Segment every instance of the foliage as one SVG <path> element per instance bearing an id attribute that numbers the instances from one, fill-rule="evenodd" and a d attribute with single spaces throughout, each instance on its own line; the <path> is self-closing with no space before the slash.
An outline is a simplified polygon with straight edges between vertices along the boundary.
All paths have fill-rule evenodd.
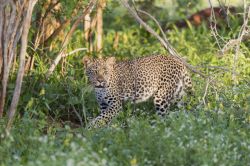
<path id="1" fill-rule="evenodd" d="M 87 131 L 84 127 L 91 117 L 95 117 L 98 113 L 98 108 L 91 88 L 87 82 L 81 62 L 82 57 L 86 53 L 78 53 L 67 58 L 66 63 L 60 65 L 50 79 L 46 80 L 44 76 L 53 53 L 47 53 L 43 55 L 35 54 L 36 68 L 24 79 L 24 85 L 18 109 L 19 113 L 14 126 L 8 136 L 4 130 L 5 119 L 0 119 L 0 165 L 105 165 L 230 165 L 249 165 L 250 161 L 250 90 L 250 59 L 249 42 L 241 43 L 242 52 L 239 57 L 237 67 L 238 77 L 238 83 L 233 85 L 232 78 L 233 52 L 229 52 L 222 57 L 217 55 L 218 48 L 214 39 L 210 34 L 209 30 L 205 25 L 197 28 L 191 27 L 181 30 L 175 29 L 167 33 L 167 37 L 181 55 L 194 65 L 201 66 L 204 72 L 212 76 L 215 81 L 209 85 L 207 94 L 204 99 L 206 81 L 197 75 L 192 75 L 195 91 L 195 97 L 185 97 L 186 105 L 180 109 L 173 107 L 169 115 L 164 119 L 159 119 L 155 114 L 151 103 L 145 103 L 134 106 L 128 103 L 125 105 L 125 109 L 112 123 L 109 127 Z M 142 29 L 141 29 L 129 18 L 120 20 L 111 16 L 118 21 L 105 22 L 105 33 L 103 54 L 107 56 L 113 55 L 120 59 L 134 58 L 154 54 L 165 53 L 159 42 Z M 72 41 L 68 47 L 69 52 L 77 47 L 82 47 L 82 32 L 80 28 L 74 35 Z M 231 30 L 222 29 L 218 32 L 226 38 L 231 38 L 237 34 L 239 25 L 236 19 Z M 117 31 L 120 37 L 118 48 L 113 47 L 114 36 Z M 120 11 L 117 9 L 106 14 L 106 21 L 113 12 Z M 215 68 L 209 68 L 213 66 L 223 66 L 226 70 Z M 8 92 L 13 91 L 13 87 L 9 86 Z"/>

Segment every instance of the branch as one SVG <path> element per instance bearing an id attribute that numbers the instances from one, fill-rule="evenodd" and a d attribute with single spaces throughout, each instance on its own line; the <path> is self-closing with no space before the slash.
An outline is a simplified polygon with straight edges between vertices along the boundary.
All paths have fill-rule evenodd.
<path id="1" fill-rule="evenodd" d="M 208 88 L 210 83 L 210 79 L 208 76 L 206 83 L 204 94 L 202 98 L 203 104 L 206 105 L 206 103 L 205 99 L 207 95 Z"/>
<path id="2" fill-rule="evenodd" d="M 210 7 L 212 10 L 211 9 L 210 24 L 211 32 L 214 37 L 219 48 L 220 50 L 221 48 L 219 40 L 220 39 L 223 40 L 223 39 L 219 34 L 217 30 L 217 23 L 215 14 L 213 6 L 211 0 L 209 0 L 209 3 Z M 218 38 L 216 37 L 219 37 L 219 39 Z"/>
<path id="3" fill-rule="evenodd" d="M 87 50 L 87 48 L 80 48 L 76 49 L 66 54 L 65 53 L 63 57 L 65 57 L 73 54 L 80 51 Z"/>
<path id="4" fill-rule="evenodd" d="M 42 45 L 46 46 L 45 47 L 49 46 L 54 39 L 63 31 L 61 30 L 64 30 L 67 25 L 71 23 L 69 22 L 72 20 L 68 19 L 64 21 L 59 27 L 55 29 L 53 33 L 46 39 L 45 40 L 43 43 L 40 42 L 38 47 Z"/>
<path id="5" fill-rule="evenodd" d="M 242 41 L 244 41 L 250 39 L 250 26 L 248 26 L 248 24 L 250 16 L 250 6 L 247 7 L 244 1 L 245 6 L 244 7 L 244 12 L 243 19 L 244 21 L 242 26 L 241 27 L 240 32 L 237 39 L 232 39 L 228 41 L 220 51 L 220 52 L 222 55 L 226 53 L 229 50 L 235 47 L 238 47 Z"/>
<path id="6" fill-rule="evenodd" d="M 158 22 L 153 16 L 146 12 L 141 10 L 138 10 L 139 12 L 148 16 L 152 19 L 154 20 L 161 32 L 161 34 L 163 37 L 163 38 L 159 35 L 147 24 L 143 21 L 137 13 L 136 10 L 132 9 L 128 3 L 127 0 L 120 0 L 120 1 L 122 4 L 124 6 L 140 25 L 141 25 L 150 33 L 157 38 L 164 47 L 170 54 L 172 56 L 179 60 L 189 69 L 193 72 L 199 74 L 201 77 L 206 78 L 207 76 L 201 72 L 197 70 L 191 65 L 186 62 L 177 52 L 171 45 L 167 39 L 163 31 Z"/>
<path id="7" fill-rule="evenodd" d="M 154 21 L 160 30 L 161 34 L 162 35 L 165 42 L 169 42 L 168 41 L 165 34 L 158 21 L 151 15 L 145 11 L 143 11 L 139 9 L 137 11 L 148 16 L 149 17 Z"/>
<path id="8" fill-rule="evenodd" d="M 196 66 L 196 68 L 207 68 L 214 69 L 218 69 L 229 72 L 232 71 L 230 69 L 223 66 L 213 66 L 199 65 L 201 66 Z"/>
<path id="9" fill-rule="evenodd" d="M 233 48 L 234 48 L 234 53 L 232 71 L 232 79 L 234 82 L 235 85 L 237 82 L 236 78 L 237 72 L 236 73 L 237 67 L 238 58 L 240 50 L 240 46 L 241 42 L 250 38 L 250 30 L 249 32 L 250 26 L 247 24 L 249 23 L 250 15 L 250 8 L 249 4 L 247 4 L 246 0 L 243 0 L 244 11 L 243 15 L 243 19 L 244 21 L 240 29 L 240 31 L 237 38 L 236 39 L 232 39 L 227 42 L 224 43 L 226 43 L 222 49 L 217 38 L 218 35 L 220 38 L 220 39 L 224 41 L 222 37 L 219 36 L 219 35 L 216 29 L 216 23 L 214 27 L 211 25 L 212 34 L 213 34 L 220 49 L 219 54 L 222 55 L 229 50 Z M 212 9 L 212 13 L 211 22 L 212 20 L 216 21 L 215 19 L 213 7 L 211 1 L 212 0 L 209 0 L 209 3 Z"/>
<path id="10" fill-rule="evenodd" d="M 219 52 L 220 55 L 223 55 L 231 49 L 237 45 L 241 43 L 241 42 L 242 41 L 245 41 L 250 39 L 250 31 L 249 33 L 243 34 L 242 39 L 241 41 L 239 40 L 239 38 L 235 39 L 233 39 L 229 40 Z"/>
<path id="11" fill-rule="evenodd" d="M 50 2 L 49 6 L 48 7 L 45 12 L 44 16 L 42 18 L 42 22 L 41 20 L 42 24 L 41 22 L 42 25 L 45 19 L 51 11 L 53 9 L 60 3 L 60 0 L 57 0 L 57 1 L 53 3 L 54 2 Z"/>
<path id="12" fill-rule="evenodd" d="M 44 34 L 43 32 L 44 30 L 44 23 L 49 14 L 51 13 L 52 9 L 53 9 L 61 2 L 58 0 L 55 2 L 50 2 L 47 8 L 45 7 L 46 1 L 42 6 L 42 8 L 45 8 L 45 12 L 43 16 L 42 17 L 42 12 L 41 10 L 39 15 L 38 13 L 39 16 L 37 16 L 39 19 L 37 27 L 38 27 L 37 29 L 35 38 L 34 43 L 35 50 L 41 45 L 40 41 Z"/>
<path id="13" fill-rule="evenodd" d="M 62 22 L 59 27 L 55 29 L 53 33 L 42 42 L 44 43 L 40 43 L 39 46 L 44 45 L 44 47 L 48 47 L 51 43 L 65 28 L 67 26 L 71 23 L 72 19 L 70 18 L 74 18 L 76 16 L 77 12 L 77 10 L 74 10 L 79 6 L 77 5 L 71 14 L 71 16 L 67 19 Z"/>
<path id="14" fill-rule="evenodd" d="M 202 99 L 204 106 L 206 105 L 206 97 L 208 93 L 208 92 L 209 85 L 210 87 L 213 83 L 214 85 L 214 80 L 215 80 L 217 76 L 212 76 L 214 77 L 207 77 L 206 82 L 204 93 Z"/>
<path id="15" fill-rule="evenodd" d="M 75 105 L 72 105 L 73 111 L 76 115 L 78 118 L 80 122 L 81 127 L 83 127 L 83 123 L 82 118 L 78 112 L 76 110 L 74 106 Z"/>
<path id="16" fill-rule="evenodd" d="M 84 10 L 83 12 L 76 20 L 73 24 L 70 30 L 65 37 L 63 43 L 62 42 L 62 47 L 59 53 L 55 59 L 52 63 L 46 74 L 47 79 L 53 72 L 55 68 L 58 64 L 61 59 L 64 55 L 64 50 L 65 52 L 66 47 L 68 44 L 72 35 L 73 35 L 73 33 L 79 24 L 84 18 L 87 15 L 85 14 L 91 13 L 91 12 L 95 6 L 97 1 L 98 0 L 91 0 Z"/>

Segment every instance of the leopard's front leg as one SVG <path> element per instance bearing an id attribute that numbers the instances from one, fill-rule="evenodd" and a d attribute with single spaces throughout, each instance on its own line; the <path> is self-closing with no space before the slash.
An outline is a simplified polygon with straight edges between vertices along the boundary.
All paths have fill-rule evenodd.
<path id="1" fill-rule="evenodd" d="M 96 128 L 104 126 L 111 122 L 112 118 L 113 118 L 118 114 L 122 107 L 122 102 L 119 100 L 115 100 L 117 101 L 114 101 L 108 104 L 110 105 L 105 109 L 101 109 L 101 114 L 95 118 L 95 119 L 91 121 L 88 127 L 89 128 Z"/>

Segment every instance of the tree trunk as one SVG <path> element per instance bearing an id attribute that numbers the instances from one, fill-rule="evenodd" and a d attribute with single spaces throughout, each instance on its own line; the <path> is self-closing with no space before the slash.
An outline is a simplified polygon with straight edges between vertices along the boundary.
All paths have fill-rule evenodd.
<path id="1" fill-rule="evenodd" d="M 23 25 L 23 30 L 21 38 L 21 45 L 19 57 L 20 58 L 18 74 L 17 75 L 15 90 L 14 91 L 13 96 L 8 114 L 9 118 L 7 125 L 7 130 L 9 130 L 14 119 L 14 117 L 16 110 L 17 105 L 19 100 L 21 89 L 24 72 L 25 66 L 25 57 L 27 46 L 28 41 L 27 40 L 30 27 L 31 18 L 34 5 L 37 3 L 37 0 L 29 0 L 25 1 L 27 6 L 25 10 L 26 10 L 25 13 L 26 15 L 24 17 L 22 27 Z"/>
<path id="2" fill-rule="evenodd" d="M 91 22 L 91 20 L 90 13 L 86 14 L 86 16 L 84 18 L 84 37 L 85 41 L 88 41 L 89 37 Z"/>
<path id="3" fill-rule="evenodd" d="M 116 49 L 118 48 L 119 40 L 119 33 L 117 32 L 115 32 L 114 43 L 113 44 L 113 48 Z"/>
<path id="4" fill-rule="evenodd" d="M 7 86 L 9 75 L 10 70 L 12 65 L 13 56 L 14 56 L 17 43 L 19 41 L 22 30 L 22 26 L 18 27 L 22 22 L 21 18 L 23 11 L 26 6 L 24 1 L 23 4 L 16 3 L 12 0 L 8 0 L 3 2 L 0 1 L 0 35 L 1 33 L 0 38 L 1 51 L 0 55 L 1 55 L 3 61 L 2 74 L 1 87 L 0 108 L 0 117 L 2 117 L 4 110 L 6 95 Z"/>
<path id="5" fill-rule="evenodd" d="M 20 62 L 16 86 L 12 100 L 12 102 L 9 113 L 10 111 L 14 117 L 15 110 L 19 99 L 22 82 L 23 74 L 22 70 L 24 69 L 25 57 L 29 27 L 32 13 L 33 7 L 38 0 L 23 0 L 19 1 L 13 0 L 0 0 L 0 54 L 2 61 L 1 74 L 0 109 L 0 117 L 2 117 L 4 112 L 7 88 L 9 76 L 10 71 L 12 67 L 14 57 L 16 56 L 17 46 L 18 40 L 19 42 L 21 35 L 22 37 L 20 52 Z"/>
<path id="6" fill-rule="evenodd" d="M 106 2 L 105 0 L 100 0 L 98 4 L 97 13 L 97 21 L 96 38 L 97 43 L 96 44 L 96 50 L 97 52 L 101 52 L 102 48 L 102 44 L 103 28 L 103 9 L 105 8 Z"/>

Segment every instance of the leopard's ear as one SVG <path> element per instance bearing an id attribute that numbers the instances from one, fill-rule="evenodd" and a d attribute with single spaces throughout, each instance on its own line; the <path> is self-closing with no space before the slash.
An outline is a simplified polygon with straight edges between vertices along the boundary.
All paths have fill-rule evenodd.
<path id="1" fill-rule="evenodd" d="M 93 59 L 92 58 L 88 56 L 84 56 L 82 60 L 82 62 L 84 65 L 85 69 L 90 65 L 93 63 Z"/>
<path id="2" fill-rule="evenodd" d="M 113 67 L 116 62 L 116 61 L 115 57 L 110 57 L 106 59 L 106 63 L 109 67 Z"/>

